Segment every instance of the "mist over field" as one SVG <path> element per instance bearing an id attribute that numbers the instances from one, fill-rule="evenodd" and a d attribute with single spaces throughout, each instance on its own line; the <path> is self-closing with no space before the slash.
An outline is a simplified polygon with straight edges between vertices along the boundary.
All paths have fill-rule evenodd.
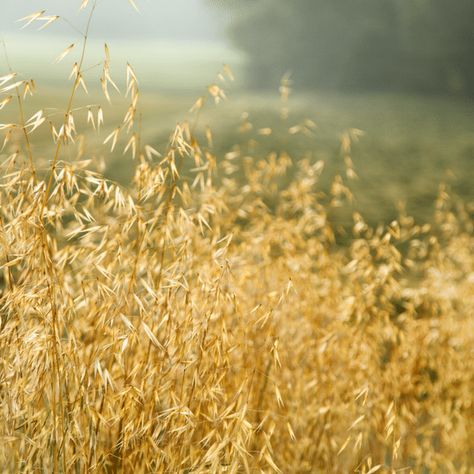
<path id="1" fill-rule="evenodd" d="M 170 2 L 158 0 L 148 0 L 137 2 L 141 11 L 137 14 L 132 13 L 130 5 L 126 1 L 102 0 L 94 18 L 94 27 L 91 31 L 91 37 L 103 39 L 140 39 L 144 41 L 148 39 L 160 39 L 184 41 L 189 40 L 214 40 L 223 41 L 224 33 L 222 23 L 218 21 L 217 13 L 202 0 L 174 0 Z M 2 5 L 2 15 L 0 19 L 0 31 L 4 34 L 8 32 L 17 31 L 21 24 L 15 21 L 35 11 L 46 9 L 47 14 L 61 15 L 80 27 L 84 22 L 84 16 L 79 15 L 79 6 L 73 1 L 65 0 L 3 0 Z M 62 34 L 71 35 L 71 27 L 63 23 L 43 33 L 43 36 Z"/>
<path id="2" fill-rule="evenodd" d="M 100 58 L 104 42 L 109 43 L 115 64 L 119 67 L 127 61 L 131 61 L 139 73 L 142 85 L 158 92 L 162 88 L 196 92 L 212 80 L 223 63 L 228 62 L 236 64 L 242 62 L 239 53 L 231 47 L 224 33 L 225 27 L 217 12 L 202 0 L 178 0 L 171 2 L 144 1 L 139 4 L 140 12 L 136 13 L 126 1 L 102 0 L 94 17 L 90 37 L 90 57 Z M 85 18 L 74 3 L 55 0 L 40 1 L 14 0 L 5 0 L 0 19 L 0 38 L 4 39 L 17 67 L 25 73 L 56 86 L 60 85 L 68 66 L 54 65 L 54 60 L 61 51 L 72 42 L 80 41 L 80 31 L 85 25 Z M 18 19 L 42 9 L 51 15 L 60 15 L 65 18 L 40 33 L 36 25 L 21 30 L 22 24 Z"/>
<path id="3" fill-rule="evenodd" d="M 92 66 L 102 61 L 104 41 L 111 51 L 111 70 L 118 84 L 123 86 L 125 63 L 130 62 L 136 70 L 142 91 L 147 93 L 144 128 L 157 143 L 165 140 L 164 130 L 173 124 L 171 108 L 178 117 L 213 81 L 224 63 L 230 66 L 237 79 L 226 87 L 231 100 L 222 104 L 215 122 L 210 112 L 208 121 L 220 124 L 216 140 L 223 150 L 230 145 L 231 126 L 236 128 L 242 111 L 247 111 L 256 119 L 255 129 L 264 127 L 273 120 L 271 111 L 278 108 L 278 86 L 283 75 L 290 72 L 294 122 L 306 115 L 320 126 L 315 133 L 317 153 L 325 157 L 338 157 L 340 135 L 346 127 L 358 128 L 366 133 L 357 146 L 356 164 L 360 164 L 361 187 L 371 190 L 360 199 L 375 219 L 393 218 L 398 200 L 404 200 L 419 217 L 427 215 L 440 182 L 447 178 L 462 195 L 472 196 L 474 141 L 472 130 L 474 108 L 472 99 L 460 93 L 464 83 L 456 57 L 469 46 L 469 34 L 448 35 L 448 21 L 443 31 L 435 14 L 426 17 L 423 24 L 418 24 L 422 6 L 397 12 L 392 0 L 386 0 L 371 10 L 371 0 L 359 1 L 357 16 L 345 0 L 339 0 L 330 7 L 318 2 L 247 2 L 198 0 L 138 1 L 139 14 L 125 1 L 102 0 L 98 5 L 91 25 L 88 54 L 88 80 L 97 83 L 99 68 Z M 56 64 L 54 59 L 72 42 L 79 43 L 86 18 L 75 3 L 56 0 L 5 0 L 0 21 L 0 30 L 15 68 L 26 77 L 35 77 L 39 86 L 48 90 L 67 91 L 71 58 Z M 18 19 L 43 8 L 50 15 L 58 14 L 64 17 L 43 31 L 36 31 L 41 25 L 33 24 L 24 29 Z M 406 58 L 402 50 L 417 32 L 418 59 Z M 464 1 L 460 0 L 451 16 L 462 28 L 467 14 L 461 15 Z M 446 39 L 445 46 L 428 41 L 435 24 Z M 120 168 L 114 168 L 114 177 L 126 176 L 131 166 L 126 161 Z M 155 104 L 166 97 L 165 114 L 155 113 Z M 432 58 L 440 56 L 438 72 L 432 69 Z M 412 82 L 400 83 L 400 77 L 411 78 Z M 434 83 L 433 78 L 444 78 L 447 82 Z M 439 0 L 436 7 L 441 12 L 444 3 Z M 384 193 L 379 192 L 379 183 L 384 183 Z M 328 167 L 338 161 L 331 158 Z M 300 147 L 297 138 L 293 146 Z"/>

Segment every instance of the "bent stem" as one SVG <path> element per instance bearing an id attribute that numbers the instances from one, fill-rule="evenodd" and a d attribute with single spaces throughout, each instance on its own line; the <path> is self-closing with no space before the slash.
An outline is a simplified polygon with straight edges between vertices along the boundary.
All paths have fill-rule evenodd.
<path id="1" fill-rule="evenodd" d="M 60 369 L 64 365 L 60 363 L 60 345 L 59 316 L 56 301 L 56 288 L 53 250 L 50 246 L 44 220 L 46 207 L 54 180 L 55 172 L 63 142 L 66 141 L 66 133 L 58 137 L 54 157 L 51 165 L 49 177 L 40 209 L 39 220 L 40 237 L 43 250 L 43 257 L 47 265 L 49 274 L 48 293 L 51 307 L 52 351 L 52 363 L 53 367 L 52 376 L 52 404 L 53 426 L 53 473 L 58 472 L 59 454 L 58 444 L 57 405 L 59 400 L 59 411 L 62 433 L 62 454 L 63 472 L 67 470 L 65 438 L 66 431 L 63 397 L 61 388 L 61 378 Z M 63 126 L 63 131 L 65 131 L 80 81 L 82 68 L 85 60 L 90 28 L 94 12 L 97 4 L 97 0 L 92 4 L 83 38 L 83 43 L 74 84 L 67 104 Z"/>

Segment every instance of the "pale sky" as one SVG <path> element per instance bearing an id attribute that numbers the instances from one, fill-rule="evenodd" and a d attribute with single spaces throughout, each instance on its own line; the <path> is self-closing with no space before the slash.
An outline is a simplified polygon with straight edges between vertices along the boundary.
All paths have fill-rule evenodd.
<path id="1" fill-rule="evenodd" d="M 100 62 L 103 56 L 103 43 L 107 42 L 110 47 L 113 70 L 130 61 L 139 75 L 142 86 L 161 90 L 166 89 L 201 88 L 212 81 L 224 63 L 230 65 L 235 71 L 242 59 L 226 39 L 225 30 L 226 15 L 219 9 L 212 8 L 212 3 L 220 0 L 135 0 L 140 12 L 136 13 L 127 0 L 98 0 L 91 27 L 87 53 L 88 65 Z M 0 41 L 5 40 L 7 51 L 15 71 L 45 84 L 52 84 L 68 76 L 71 65 L 77 58 L 77 47 L 61 64 L 56 64 L 55 59 L 71 43 L 79 44 L 82 39 L 78 30 L 84 31 L 88 16 L 88 10 L 79 11 L 81 0 L 0 0 L 1 5 L 0 24 Z M 37 31 L 44 23 L 36 21 L 23 29 L 17 19 L 45 9 L 45 15 L 59 15 L 68 21 L 60 20 L 41 31 Z M 0 48 L 0 76 L 5 68 L 3 52 Z"/>
<path id="2" fill-rule="evenodd" d="M 140 13 L 136 13 L 126 0 L 99 0 L 92 27 L 92 36 L 102 39 L 111 38 L 134 39 L 147 38 L 177 40 L 211 40 L 218 41 L 224 38 L 222 19 L 209 5 L 209 0 L 134 0 L 140 9 Z M 78 13 L 81 0 L 1 0 L 2 5 L 0 19 L 0 36 L 7 36 L 22 26 L 14 20 L 45 8 L 48 15 L 62 15 L 79 28 L 83 27 L 86 17 L 85 13 Z M 63 21 L 50 27 L 41 33 L 47 35 L 58 34 L 69 35 L 75 31 Z M 27 27 L 32 30 L 38 29 L 40 23 Z"/>

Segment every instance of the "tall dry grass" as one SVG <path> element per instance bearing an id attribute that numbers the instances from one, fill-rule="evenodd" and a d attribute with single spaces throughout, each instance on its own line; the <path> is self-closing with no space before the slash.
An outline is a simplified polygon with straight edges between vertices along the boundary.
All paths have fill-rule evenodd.
<path id="1" fill-rule="evenodd" d="M 420 227 L 401 210 L 399 221 L 373 229 L 354 213 L 352 234 L 338 246 L 339 236 L 329 217 L 332 209 L 350 205 L 350 181 L 355 175 L 349 151 L 359 132 L 350 130 L 341 137 L 345 175 L 335 177 L 330 194 L 321 193 L 317 185 L 324 163 L 305 160 L 294 163 L 285 150 L 265 157 L 252 156 L 252 146 L 238 146 L 225 156 L 214 157 L 211 132 L 199 126 L 198 117 L 207 100 L 220 101 L 225 95 L 217 83 L 194 105 L 189 119 L 177 125 L 162 156 L 140 140 L 139 84 L 131 66 L 125 68 L 129 106 L 122 123 L 103 139 L 113 148 L 122 144 L 136 160 L 135 178 L 126 188 L 101 176 L 75 124 L 82 120 L 97 128 L 103 120 L 102 107 L 75 110 L 74 101 L 85 85 L 87 30 L 80 50 L 72 75 L 74 85 L 61 119 L 41 111 L 30 118 L 25 115 L 25 97 L 34 91 L 34 82 L 17 79 L 12 70 L 0 79 L 2 107 L 18 107 L 18 121 L 0 126 L 5 136 L 0 194 L 1 295 L 0 360 L 0 464 L 2 472 L 156 472 L 161 473 L 278 472 L 292 473 L 327 472 L 473 472 L 473 436 L 474 248 L 472 208 L 450 197 L 446 189 L 441 187 L 433 224 Z M 34 155 L 35 128 L 50 126 L 54 144 L 46 169 Z M 106 47 L 99 81 L 106 97 L 114 86 Z M 282 121 L 288 121 L 288 78 L 282 84 Z M 309 121 L 289 128 L 288 134 L 310 132 L 313 124 Z M 296 178 L 283 187 L 280 178 L 292 167 Z M 42 13 L 24 21 L 56 21 Z M 91 19 L 96 4 L 81 2 Z M 252 125 L 244 115 L 241 131 L 245 133 Z M 231 72 L 225 68 L 220 79 L 230 78 Z M 258 132 L 266 137 L 273 132 L 264 128 Z"/>

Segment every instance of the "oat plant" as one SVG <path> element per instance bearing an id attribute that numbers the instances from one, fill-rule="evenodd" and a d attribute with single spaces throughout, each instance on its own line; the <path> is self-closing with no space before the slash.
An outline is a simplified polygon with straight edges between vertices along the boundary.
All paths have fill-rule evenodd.
<path id="1" fill-rule="evenodd" d="M 245 114 L 233 149 L 221 157 L 214 153 L 212 132 L 200 122 L 200 110 L 226 99 L 225 88 L 233 76 L 227 66 L 170 135 L 168 146 L 160 151 L 143 141 L 140 131 L 139 81 L 131 65 L 123 66 L 125 90 L 111 76 L 109 46 L 99 66 L 88 64 L 87 45 L 95 8 L 108 8 L 105 3 L 84 0 L 78 4 L 88 22 L 81 44 L 68 46 L 58 59 L 72 62 L 72 88 L 62 113 L 49 115 L 45 108 L 28 117 L 24 103 L 37 93 L 35 81 L 22 79 L 4 61 L 0 81 L 0 107 L 17 117 L 14 122 L 1 124 L 0 243 L 0 468 L 2 472 L 49 473 L 121 472 L 126 473 L 313 473 L 473 473 L 474 431 L 474 264 L 473 207 L 451 196 L 447 187 L 441 187 L 431 225 L 420 226 L 401 209 L 398 221 L 372 228 L 352 206 L 351 179 L 357 179 L 350 148 L 361 132 L 349 129 L 341 138 L 341 171 L 326 194 L 317 186 L 325 163 L 308 159 L 296 160 L 289 150 L 278 150 L 267 156 L 255 156 L 253 142 L 276 132 L 269 128 L 255 130 Z M 105 178 L 85 141 L 94 127 L 112 153 L 120 147 L 136 165 L 132 182 L 122 186 Z M 77 97 L 95 86 L 101 90 L 106 103 L 118 90 L 130 100 L 121 122 L 105 133 L 103 105 L 76 106 Z M 282 104 L 281 123 L 287 134 L 311 133 L 314 122 L 292 123 L 289 108 L 290 78 L 285 76 L 281 88 Z M 331 219 L 332 210 L 342 208 L 352 212 L 353 227 L 343 239 Z M 34 154 L 38 129 L 49 131 L 52 142 L 46 163 Z M 25 24 L 48 26 L 61 19 L 41 11 L 22 19 Z M 98 77 L 91 83 L 91 66 Z M 281 179 L 291 171 L 291 182 Z"/>

